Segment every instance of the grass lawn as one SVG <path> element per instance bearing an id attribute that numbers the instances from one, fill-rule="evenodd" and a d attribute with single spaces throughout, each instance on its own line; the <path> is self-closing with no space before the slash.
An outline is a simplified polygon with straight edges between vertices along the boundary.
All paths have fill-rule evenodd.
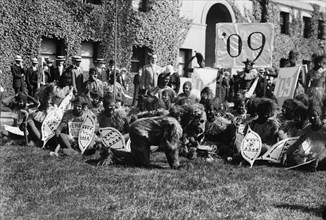
<path id="1" fill-rule="evenodd" d="M 313 173 L 295 170 L 286 170 L 280 167 L 272 167 L 265 165 L 256 165 L 252 168 L 234 166 L 217 159 L 210 163 L 200 158 L 190 162 L 186 167 L 180 170 L 173 170 L 169 169 L 162 153 L 153 154 L 152 161 L 158 168 L 145 169 L 118 165 L 114 165 L 103 167 L 95 167 L 85 162 L 90 158 L 80 156 L 72 158 L 64 157 L 50 157 L 49 152 L 36 148 L 31 148 L 19 146 L 0 146 L 0 219 L 233 219 L 321 219 L 321 213 L 326 203 L 326 172 L 317 172 Z"/>

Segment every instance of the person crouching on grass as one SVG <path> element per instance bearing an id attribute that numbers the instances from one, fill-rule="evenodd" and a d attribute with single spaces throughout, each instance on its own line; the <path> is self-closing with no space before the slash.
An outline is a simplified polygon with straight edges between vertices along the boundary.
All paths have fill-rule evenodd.
<path id="1" fill-rule="evenodd" d="M 57 155 L 59 150 L 62 148 L 62 152 L 66 155 L 71 156 L 78 155 L 78 136 L 74 137 L 69 134 L 69 130 L 68 126 L 69 122 L 76 122 L 83 123 L 87 115 L 88 110 L 87 107 L 87 100 L 82 96 L 78 96 L 72 101 L 73 105 L 73 109 L 71 109 L 67 110 L 64 114 L 61 122 L 55 132 L 59 142 L 60 146 L 56 148 L 55 153 Z M 93 139 L 88 148 L 90 149 L 94 146 L 95 140 L 95 136 L 94 134 Z M 97 124 L 96 118 L 94 115 L 95 119 L 95 124 Z"/>
<path id="2" fill-rule="evenodd" d="M 129 137 L 129 119 L 123 116 L 120 112 L 121 111 L 116 111 L 117 105 L 111 93 L 109 93 L 104 96 L 103 101 L 103 105 L 104 109 L 105 110 L 98 114 L 99 129 L 100 128 L 112 127 L 118 130 L 124 137 L 126 144 Z M 122 159 L 124 154 L 127 155 L 125 152 L 122 152 L 118 150 L 112 149 L 108 149 L 104 147 L 102 147 L 101 152 L 101 157 L 98 164 L 101 165 L 107 165 L 113 162 L 111 156 L 115 156 L 113 157 L 117 159 Z"/>

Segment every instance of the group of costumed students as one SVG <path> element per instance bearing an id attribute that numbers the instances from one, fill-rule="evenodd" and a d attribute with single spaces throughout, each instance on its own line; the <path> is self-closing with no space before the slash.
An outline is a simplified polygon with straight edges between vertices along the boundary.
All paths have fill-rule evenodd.
<path id="1" fill-rule="evenodd" d="M 84 154 L 91 154 L 101 149 L 101 143 L 98 132 L 99 128 L 114 127 L 128 139 L 129 125 L 139 118 L 157 115 L 164 117 L 178 110 L 178 106 L 199 104 L 203 106 L 207 117 L 204 134 L 200 140 L 193 136 L 198 143 L 194 145 L 183 144 L 187 149 L 187 157 L 191 159 L 196 157 L 198 144 L 216 146 L 206 156 L 210 159 L 216 155 L 237 163 L 242 160 L 239 151 L 240 143 L 249 127 L 260 136 L 262 143 L 261 155 L 265 153 L 270 147 L 279 141 L 291 137 L 300 137 L 286 152 L 288 166 L 294 165 L 299 162 L 292 155 L 299 145 L 308 140 L 312 147 L 310 158 L 317 158 L 312 165 L 313 170 L 326 168 L 326 127 L 324 118 L 325 108 L 325 92 L 326 56 L 316 56 L 313 60 L 313 67 L 308 73 L 306 86 L 299 79 L 295 97 L 285 100 L 281 110 L 277 106 L 277 100 L 270 91 L 270 97 L 258 97 L 254 94 L 250 99 L 245 95 L 253 81 L 259 74 L 252 61 L 246 59 L 244 70 L 235 75 L 233 79 L 234 106 L 230 107 L 224 99 L 215 97 L 209 87 L 203 88 L 199 96 L 192 92 L 192 82 L 185 82 L 182 87 L 182 92 L 178 94 L 180 84 L 172 67 L 160 68 L 160 74 L 151 74 L 157 67 L 157 55 L 152 55 L 150 64 L 140 69 L 134 80 L 136 97 L 134 96 L 133 107 L 123 105 L 126 99 L 117 98 L 121 96 L 122 81 L 116 83 L 118 89 L 114 97 L 113 92 L 113 81 L 109 90 L 104 87 L 98 88 L 98 73 L 95 68 L 90 68 L 88 81 L 83 82 L 83 92 L 79 92 L 75 84 L 67 85 L 55 81 L 41 86 L 34 97 L 23 92 L 17 92 L 15 96 L 2 99 L 3 104 L 18 113 L 20 119 L 27 115 L 26 123 L 17 123 L 21 130 L 28 130 L 29 146 L 42 146 L 41 135 L 41 126 L 48 113 L 56 108 L 72 89 L 75 95 L 71 102 L 71 108 L 65 111 L 61 122 L 55 132 L 55 136 L 47 143 L 47 148 L 51 149 L 52 155 L 73 155 L 80 154 L 76 139 L 69 135 L 68 122 L 83 122 L 87 114 L 92 114 L 96 121 L 96 127 L 94 139 Z M 74 67 L 66 69 L 62 75 L 66 76 L 73 73 Z M 4 130 L 1 135 L 5 137 L 14 136 Z M 304 92 L 300 92 L 300 85 L 304 88 Z M 220 80 L 224 79 L 220 74 Z"/>

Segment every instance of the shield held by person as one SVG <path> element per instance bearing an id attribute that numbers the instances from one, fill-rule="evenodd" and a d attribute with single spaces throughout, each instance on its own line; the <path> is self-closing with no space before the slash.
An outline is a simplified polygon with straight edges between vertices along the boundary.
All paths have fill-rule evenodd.
<path id="1" fill-rule="evenodd" d="M 84 153 L 87 148 L 92 142 L 94 138 L 95 128 L 96 124 L 95 123 L 95 116 L 88 114 L 87 114 L 85 119 L 84 120 L 78 135 L 78 145 L 80 149 L 82 154 Z"/>
<path id="2" fill-rule="evenodd" d="M 291 137 L 278 142 L 271 147 L 266 153 L 257 159 L 261 160 L 265 160 L 269 161 L 273 163 L 284 163 L 285 156 L 284 158 L 284 156 L 286 152 L 290 145 L 291 145 L 296 141 L 297 141 L 299 137 Z"/>
<path id="3" fill-rule="evenodd" d="M 106 147 L 118 150 L 123 150 L 128 151 L 128 149 L 126 149 L 126 146 L 124 136 L 116 129 L 112 127 L 107 127 L 105 128 L 101 128 L 99 129 L 101 137 L 102 142 Z"/>
<path id="4" fill-rule="evenodd" d="M 244 138 L 241 144 L 240 148 L 241 154 L 244 159 L 249 162 L 251 167 L 252 167 L 255 161 L 259 156 L 261 151 L 262 145 L 261 139 L 259 135 L 255 132 L 250 129 L 250 127 L 249 126 L 247 133 Z"/>
<path id="5" fill-rule="evenodd" d="M 58 108 L 56 108 L 47 115 L 43 122 L 41 126 L 41 139 L 43 142 L 43 149 L 44 147 L 49 139 L 50 139 L 55 135 L 55 131 L 58 127 L 61 122 L 63 116 L 63 112 L 62 109 Z"/>

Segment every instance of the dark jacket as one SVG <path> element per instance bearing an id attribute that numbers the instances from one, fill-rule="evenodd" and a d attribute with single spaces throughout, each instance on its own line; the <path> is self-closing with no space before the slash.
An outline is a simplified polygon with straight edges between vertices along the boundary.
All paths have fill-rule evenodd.
<path id="1" fill-rule="evenodd" d="M 21 75 L 24 74 L 24 69 L 22 67 L 15 64 L 11 66 L 11 70 L 13 77 L 13 87 L 15 88 L 24 87 L 24 76 Z"/>
<path id="2" fill-rule="evenodd" d="M 26 74 L 26 82 L 28 89 L 34 89 L 32 88 L 37 87 L 39 74 L 38 73 L 38 68 L 35 72 L 32 67 L 31 67 L 27 69 Z"/>

